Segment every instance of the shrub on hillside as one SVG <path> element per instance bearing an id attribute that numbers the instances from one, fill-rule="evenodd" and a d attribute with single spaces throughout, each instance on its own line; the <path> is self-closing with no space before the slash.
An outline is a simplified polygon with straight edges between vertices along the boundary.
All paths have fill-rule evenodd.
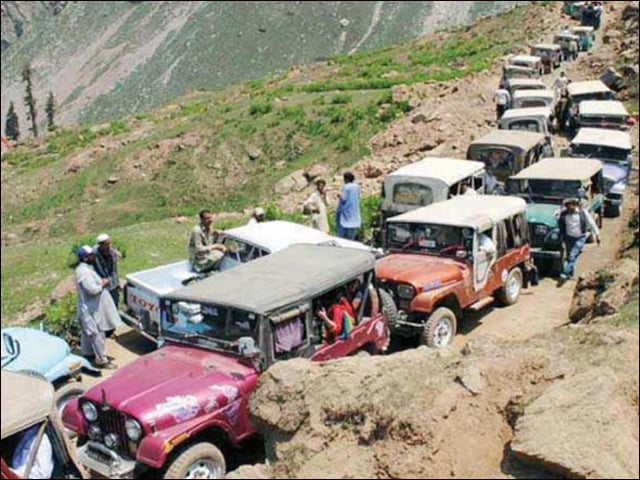
<path id="1" fill-rule="evenodd" d="M 46 307 L 44 317 L 44 329 L 53 335 L 61 337 L 65 340 L 72 346 L 80 345 L 80 325 L 76 317 L 77 308 L 76 307 L 77 297 L 75 293 L 71 293 Z"/>

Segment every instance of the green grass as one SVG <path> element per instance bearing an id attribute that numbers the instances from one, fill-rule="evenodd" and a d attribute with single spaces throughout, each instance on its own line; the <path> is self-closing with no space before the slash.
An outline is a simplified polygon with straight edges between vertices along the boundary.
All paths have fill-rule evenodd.
<path id="1" fill-rule="evenodd" d="M 639 289 L 637 285 L 633 289 L 629 303 L 620 310 L 613 321 L 615 325 L 620 326 L 638 329 L 639 321 L 639 311 L 640 307 L 639 298 Z"/>

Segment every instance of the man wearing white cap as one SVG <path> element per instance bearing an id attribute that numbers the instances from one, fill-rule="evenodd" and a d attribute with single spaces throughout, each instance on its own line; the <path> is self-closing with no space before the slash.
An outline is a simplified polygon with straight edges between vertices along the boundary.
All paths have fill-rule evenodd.
<path id="1" fill-rule="evenodd" d="M 120 290 L 118 268 L 118 261 L 121 255 L 118 251 L 113 248 L 110 236 L 106 233 L 102 233 L 97 237 L 94 249 L 95 260 L 94 261 L 94 268 L 100 277 L 109 281 L 107 288 L 112 297 L 117 308 L 119 304 Z M 107 336 L 110 336 L 110 332 L 107 332 Z"/>
<path id="2" fill-rule="evenodd" d="M 87 357 L 94 357 L 95 365 L 102 368 L 113 368 L 114 366 L 106 355 L 105 330 L 117 327 L 121 322 L 117 309 L 112 298 L 105 288 L 109 283 L 109 279 L 101 279 L 92 266 L 94 262 L 94 251 L 90 246 L 84 245 L 77 252 L 79 262 L 75 271 L 78 297 L 77 310 L 77 316 L 81 326 L 81 344 L 82 354 Z"/>
<path id="3" fill-rule="evenodd" d="M 263 208 L 261 207 L 256 207 L 253 212 L 252 216 L 246 225 L 250 225 L 264 222 L 265 220 L 264 215 L 265 217 L 265 212 Z"/>

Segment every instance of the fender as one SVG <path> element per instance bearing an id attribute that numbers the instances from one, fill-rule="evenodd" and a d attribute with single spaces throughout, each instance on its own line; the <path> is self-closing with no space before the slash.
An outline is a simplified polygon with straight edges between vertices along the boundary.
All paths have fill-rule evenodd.
<path id="1" fill-rule="evenodd" d="M 162 468 L 172 450 L 189 438 L 197 435 L 204 430 L 209 428 L 214 427 L 224 432 L 229 440 L 234 446 L 242 439 L 234 436 L 233 429 L 229 423 L 221 418 L 220 409 L 204 417 L 200 416 L 186 422 L 180 423 L 171 427 L 145 436 L 140 443 L 136 456 L 138 461 L 153 468 Z"/>
<path id="2" fill-rule="evenodd" d="M 456 292 L 459 282 L 456 281 L 433 290 L 419 293 L 411 302 L 410 311 L 414 311 L 429 314 L 433 312 L 436 304 L 444 298 L 452 294 L 457 298 L 459 297 Z"/>
<path id="3" fill-rule="evenodd" d="M 78 398 L 72 398 L 65 406 L 61 414 L 63 424 L 65 427 L 79 435 L 86 435 L 87 431 L 87 423 L 82 414 L 81 411 Z"/>

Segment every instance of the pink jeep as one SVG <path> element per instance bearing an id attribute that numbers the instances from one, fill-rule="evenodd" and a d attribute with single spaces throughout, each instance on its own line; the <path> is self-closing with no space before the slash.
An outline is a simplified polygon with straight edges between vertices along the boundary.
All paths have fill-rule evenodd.
<path id="1" fill-rule="evenodd" d="M 256 432 L 249 420 L 247 404 L 261 372 L 276 361 L 302 356 L 314 361 L 338 358 L 363 350 L 379 353 L 387 348 L 389 339 L 388 318 L 397 314 L 390 295 L 374 287 L 375 258 L 367 251 L 327 246 L 295 245 L 284 250 L 237 267 L 170 294 L 161 304 L 161 349 L 133 361 L 68 405 L 63 412 L 64 425 L 79 434 L 79 456 L 85 467 L 107 477 L 137 477 L 145 472 L 166 478 L 222 478 L 227 468 L 221 447 L 236 447 Z M 341 331 L 333 331 L 333 341 L 323 340 L 327 335 L 316 314 L 322 307 L 328 311 L 340 296 L 359 299 L 351 303 L 359 305 L 354 322 L 344 321 Z"/>

